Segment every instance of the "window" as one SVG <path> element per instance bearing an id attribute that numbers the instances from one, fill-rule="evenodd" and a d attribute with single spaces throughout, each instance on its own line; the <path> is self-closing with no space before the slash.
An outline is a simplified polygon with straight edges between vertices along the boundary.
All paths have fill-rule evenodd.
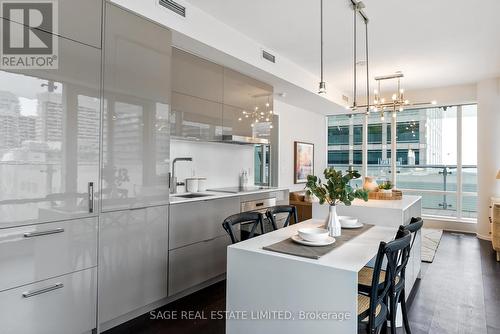
<path id="1" fill-rule="evenodd" d="M 348 145 L 349 143 L 349 127 L 347 126 L 332 126 L 328 128 L 328 145 L 339 145 L 343 144 Z"/>
<path id="2" fill-rule="evenodd" d="M 430 216 L 442 216 L 473 221 L 477 216 L 477 105 L 463 105 L 434 108 L 411 109 L 396 113 L 396 138 L 393 144 L 391 133 L 391 124 L 394 120 L 388 115 L 382 121 L 379 114 L 372 113 L 367 117 L 362 114 L 355 114 L 346 119 L 346 115 L 329 117 L 329 125 L 338 124 L 346 127 L 349 132 L 345 137 L 353 139 L 346 149 L 338 150 L 334 147 L 329 147 L 329 164 L 354 166 L 358 170 L 363 170 L 362 152 L 366 149 L 367 155 L 366 167 L 368 175 L 373 176 L 379 181 L 395 178 L 396 186 L 408 194 L 422 195 L 423 213 Z M 391 147 L 394 143 L 396 147 L 396 167 L 391 167 Z M 363 122 L 367 122 L 368 140 L 364 146 L 362 140 Z M 348 119 L 351 123 L 341 123 Z"/>

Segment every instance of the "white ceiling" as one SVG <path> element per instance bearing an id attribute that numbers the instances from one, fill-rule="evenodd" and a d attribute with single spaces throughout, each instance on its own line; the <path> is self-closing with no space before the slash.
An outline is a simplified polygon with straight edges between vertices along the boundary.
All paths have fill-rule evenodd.
<path id="1" fill-rule="evenodd" d="M 371 77 L 402 71 L 405 75 L 403 86 L 407 89 L 431 88 L 477 82 L 481 79 L 500 76 L 500 4 L 500 0 L 364 0 L 370 21 L 370 69 Z M 191 3 L 223 22 L 248 36 L 265 47 L 293 61 L 310 72 L 319 76 L 319 0 L 187 0 Z M 348 6 L 349 0 L 324 0 L 325 78 L 328 83 L 347 93 L 352 92 L 353 32 L 353 15 Z M 363 46 L 365 36 L 360 33 L 359 44 Z M 360 47 L 359 52 L 363 54 L 364 50 Z"/>

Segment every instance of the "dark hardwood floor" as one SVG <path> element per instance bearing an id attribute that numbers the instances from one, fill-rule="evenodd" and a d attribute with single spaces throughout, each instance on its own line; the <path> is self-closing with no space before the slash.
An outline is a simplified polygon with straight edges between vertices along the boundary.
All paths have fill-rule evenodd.
<path id="1" fill-rule="evenodd" d="M 478 240 L 475 236 L 445 232 L 433 263 L 429 264 L 423 263 L 423 279 L 417 283 L 416 288 L 410 297 L 411 304 L 409 314 L 413 334 L 429 333 L 434 334 L 456 333 L 465 334 L 500 334 L 500 263 L 497 263 L 489 242 Z M 106 332 L 106 334 L 158 334 L 162 333 L 189 334 L 193 333 L 214 334 L 224 334 L 224 321 L 204 319 L 186 320 L 174 320 L 152 319 L 149 313 Z M 176 310 L 180 319 L 182 311 L 203 311 L 206 316 L 212 311 L 225 310 L 225 282 L 221 282 L 159 309 L 167 315 Z"/>

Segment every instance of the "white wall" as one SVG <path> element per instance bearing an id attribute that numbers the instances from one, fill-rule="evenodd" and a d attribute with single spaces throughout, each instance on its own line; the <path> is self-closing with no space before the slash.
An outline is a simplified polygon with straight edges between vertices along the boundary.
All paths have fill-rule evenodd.
<path id="1" fill-rule="evenodd" d="M 176 167 L 176 171 L 178 182 L 182 181 L 187 177 L 192 176 L 193 172 L 198 176 L 207 178 L 207 188 L 218 188 L 223 187 L 238 186 L 239 179 L 238 177 L 243 169 L 250 170 L 249 180 L 249 184 L 253 184 L 253 179 L 254 149 L 253 145 L 238 145 L 219 143 L 196 142 L 176 140 L 172 140 L 170 146 L 170 153 L 171 163 L 175 157 L 193 157 L 193 162 L 177 162 Z"/>
<path id="2" fill-rule="evenodd" d="M 294 141 L 300 141 L 314 144 L 314 171 L 315 175 L 321 175 L 327 164 L 327 143 L 326 116 L 312 111 L 306 110 L 290 105 L 278 100 L 274 100 L 274 110 L 279 116 L 279 163 L 278 186 L 288 188 L 292 191 L 300 190 L 304 189 L 304 184 L 294 184 Z"/>
<path id="3" fill-rule="evenodd" d="M 495 180 L 496 173 L 500 168 L 500 78 L 480 81 L 477 86 L 478 106 L 478 117 L 477 121 L 478 133 L 478 201 L 478 218 L 477 231 L 478 237 L 486 239 L 489 238 L 490 225 L 489 222 L 489 207 L 490 197 L 500 194 L 500 181 Z"/>

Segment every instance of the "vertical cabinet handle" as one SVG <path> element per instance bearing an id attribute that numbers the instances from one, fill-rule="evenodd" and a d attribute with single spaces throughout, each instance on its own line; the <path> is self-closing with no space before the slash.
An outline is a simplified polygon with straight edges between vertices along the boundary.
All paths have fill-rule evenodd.
<path id="1" fill-rule="evenodd" d="M 94 184 L 93 182 L 89 182 L 88 185 L 88 201 L 89 213 L 93 213 L 94 211 Z"/>
<path id="2" fill-rule="evenodd" d="M 23 298 L 27 298 L 41 294 L 52 291 L 58 289 L 62 288 L 65 286 L 61 283 L 56 283 L 54 285 L 39 289 L 35 290 L 29 291 L 22 293 Z"/>

